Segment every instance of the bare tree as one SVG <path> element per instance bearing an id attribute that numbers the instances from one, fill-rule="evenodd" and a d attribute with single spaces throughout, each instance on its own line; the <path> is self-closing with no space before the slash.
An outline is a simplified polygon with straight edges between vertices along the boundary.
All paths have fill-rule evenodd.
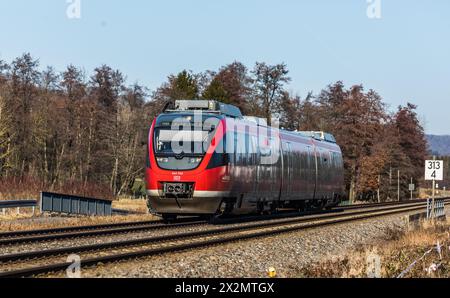
<path id="1" fill-rule="evenodd" d="M 289 72 L 286 64 L 268 65 L 265 63 L 261 63 L 257 62 L 252 72 L 255 77 L 254 80 L 254 89 L 256 98 L 260 105 L 256 105 L 255 108 L 261 105 L 261 113 L 268 120 L 268 124 L 271 125 L 273 114 L 279 111 L 279 105 L 284 93 L 284 85 L 291 81 L 290 77 L 287 76 Z"/>

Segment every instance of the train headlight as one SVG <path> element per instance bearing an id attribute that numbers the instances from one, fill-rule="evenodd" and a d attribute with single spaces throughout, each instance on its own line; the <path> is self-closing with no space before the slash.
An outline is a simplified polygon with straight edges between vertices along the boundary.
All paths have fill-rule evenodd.
<path id="1" fill-rule="evenodd" d="M 168 158 L 164 158 L 158 157 L 160 158 L 157 158 L 158 163 L 168 163 L 169 161 L 169 159 Z"/>
<path id="2" fill-rule="evenodd" d="M 199 163 L 201 162 L 202 158 L 191 158 L 190 161 L 190 163 L 194 164 Z"/>

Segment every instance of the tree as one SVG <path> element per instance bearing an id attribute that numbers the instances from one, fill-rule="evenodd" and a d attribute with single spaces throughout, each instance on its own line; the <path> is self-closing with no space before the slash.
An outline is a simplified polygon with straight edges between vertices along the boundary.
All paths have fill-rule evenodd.
<path id="1" fill-rule="evenodd" d="M 0 86 L 4 85 L 7 81 L 8 79 L 8 73 L 7 73 L 10 68 L 9 65 L 2 60 L 0 58 Z"/>
<path id="2" fill-rule="evenodd" d="M 7 176 L 8 171 L 11 167 L 10 159 L 13 153 L 11 145 L 11 140 L 13 136 L 12 122 L 12 118 L 6 101 L 0 92 L 0 178 L 4 175 Z"/>
<path id="3" fill-rule="evenodd" d="M 219 78 L 215 77 L 208 86 L 204 92 L 202 96 L 202 98 L 207 99 L 212 99 L 217 100 L 224 103 L 229 103 L 232 101 L 231 100 L 228 93 L 225 89 L 223 84 L 222 83 Z"/>
<path id="4" fill-rule="evenodd" d="M 297 131 L 312 130 L 316 130 L 318 109 L 311 101 L 313 96 L 311 91 L 303 101 L 300 96 L 291 96 L 288 92 L 284 92 L 283 96 L 280 102 L 280 123 L 281 127 L 288 130 Z"/>
<path id="5" fill-rule="evenodd" d="M 398 132 L 402 149 L 406 156 L 411 160 L 415 162 L 415 164 L 411 165 L 413 169 L 413 175 L 411 176 L 416 182 L 422 175 L 423 167 L 427 153 L 427 143 L 422 125 L 421 126 L 416 113 L 417 106 L 410 103 L 408 103 L 406 107 L 399 107 L 397 112 L 394 117 L 395 128 Z"/>
<path id="6" fill-rule="evenodd" d="M 37 95 L 37 85 L 39 84 L 40 72 L 38 71 L 39 61 L 32 58 L 30 54 L 27 53 L 15 59 L 12 63 L 10 72 L 11 78 L 11 86 L 10 97 L 8 101 L 8 105 L 15 116 L 13 120 L 13 126 L 16 132 L 12 140 L 12 143 L 16 149 L 16 153 L 14 163 L 14 169 L 16 169 L 21 177 L 27 172 L 30 167 L 34 153 L 34 147 L 29 145 L 32 141 L 32 137 L 31 132 L 28 128 L 32 126 L 31 117 L 31 110 L 33 102 Z"/>
<path id="7" fill-rule="evenodd" d="M 255 77 L 254 80 L 254 90 L 257 104 L 253 106 L 255 109 L 260 110 L 261 115 L 267 119 L 270 126 L 272 123 L 272 118 L 273 114 L 279 111 L 279 104 L 284 94 L 284 85 L 292 80 L 288 76 L 289 71 L 288 70 L 286 64 L 268 65 L 265 63 L 261 63 L 257 62 L 252 72 Z"/>
<path id="8" fill-rule="evenodd" d="M 104 65 L 95 69 L 90 83 L 91 89 L 91 95 L 97 104 L 97 107 L 93 107 L 96 111 L 94 135 L 92 145 L 97 147 L 95 151 L 90 151 L 95 154 L 89 162 L 94 161 L 95 172 L 100 175 L 100 179 L 108 178 L 111 189 L 115 195 L 117 192 L 117 183 L 119 164 L 120 158 L 119 154 L 120 150 L 120 134 L 121 134 L 119 121 L 119 99 L 124 89 L 125 78 L 120 71 L 114 70 L 108 66 Z"/>
<path id="9" fill-rule="evenodd" d="M 97 102 L 107 109 L 110 112 L 114 112 L 117 108 L 117 102 L 121 92 L 124 88 L 123 86 L 125 79 L 122 73 L 118 70 L 114 70 L 110 67 L 106 65 L 102 65 L 102 66 L 94 70 L 94 74 L 91 78 L 91 91 Z"/>
<path id="10" fill-rule="evenodd" d="M 175 76 L 171 74 L 168 78 L 168 82 L 165 83 L 154 92 L 152 96 L 154 100 L 159 101 L 166 103 L 174 103 L 175 100 L 191 100 L 199 98 L 199 92 L 198 75 L 195 75 L 190 72 L 184 70 Z"/>
<path id="11" fill-rule="evenodd" d="M 89 135 L 85 132 L 89 130 L 88 125 L 93 122 L 85 117 L 90 114 L 89 106 L 93 104 L 87 101 L 87 87 L 84 79 L 84 75 L 82 71 L 73 65 L 69 65 L 61 75 L 62 79 L 60 83 L 63 95 L 67 100 L 67 120 L 64 128 L 67 139 L 67 147 L 66 162 L 68 179 L 72 181 L 77 180 L 84 181 L 85 177 L 86 161 L 87 151 L 85 150 L 85 141 L 89 139 Z"/>
<path id="12" fill-rule="evenodd" d="M 370 154 L 363 157 L 361 163 L 358 174 L 358 183 L 357 192 L 365 199 L 374 199 L 378 190 L 380 191 L 379 201 L 383 201 L 391 199 L 397 199 L 397 174 L 400 170 L 400 186 L 401 184 L 400 193 L 401 199 L 408 196 L 406 185 L 410 184 L 410 179 L 413 172 L 413 163 L 404 152 L 400 144 L 400 136 L 391 118 L 387 123 L 380 128 L 381 130 L 374 142 Z"/>
<path id="13" fill-rule="evenodd" d="M 385 106 L 382 102 L 381 97 L 375 92 L 371 90 L 367 93 L 364 93 L 363 87 L 356 85 L 346 91 L 341 81 L 333 84 L 319 94 L 318 101 L 321 105 L 321 111 L 325 117 L 326 123 L 321 128 L 334 134 L 343 152 L 346 173 L 345 178 L 351 202 L 357 198 L 357 190 L 358 176 L 363 158 L 369 155 L 372 146 L 386 120 Z"/>
<path id="14" fill-rule="evenodd" d="M 143 125 L 147 120 L 145 116 L 145 112 L 143 108 L 147 92 L 145 88 L 136 83 L 132 86 L 126 89 L 119 106 L 119 128 L 120 132 L 119 139 L 119 165 L 117 171 L 117 183 L 116 193 L 121 194 L 125 191 L 132 188 L 136 179 L 143 176 L 144 164 L 144 160 L 146 156 L 146 146 L 144 146 L 148 131 L 142 129 Z"/>
<path id="15" fill-rule="evenodd" d="M 252 80 L 248 73 L 248 69 L 240 62 L 233 62 L 233 63 L 221 68 L 218 73 L 213 75 L 213 78 L 203 93 L 202 97 L 206 99 L 216 99 L 225 103 L 231 104 L 239 107 L 244 114 L 250 114 L 253 112 L 249 105 L 249 101 L 252 92 L 251 88 Z"/>

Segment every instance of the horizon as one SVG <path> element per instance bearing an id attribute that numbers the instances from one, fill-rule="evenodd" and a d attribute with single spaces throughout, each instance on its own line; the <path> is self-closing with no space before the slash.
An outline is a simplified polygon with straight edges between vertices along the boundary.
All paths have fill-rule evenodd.
<path id="1" fill-rule="evenodd" d="M 52 65 L 58 71 L 63 71 L 67 65 L 72 64 L 83 69 L 89 74 L 98 66 L 105 64 L 121 71 L 127 78 L 128 83 L 138 82 L 153 91 L 166 81 L 166 77 L 186 69 L 197 73 L 218 68 L 238 60 L 251 69 L 256 61 L 273 64 L 286 62 L 292 82 L 286 87 L 290 92 L 305 97 L 310 90 L 316 95 L 329 84 L 342 80 L 346 87 L 362 84 L 366 90 L 372 89 L 379 93 L 391 112 L 408 102 L 418 105 L 418 114 L 427 135 L 450 135 L 450 122 L 439 120 L 447 118 L 450 70 L 450 59 L 446 56 L 450 49 L 450 41 L 446 37 L 450 32 L 450 20 L 444 16 L 450 7 L 449 1 L 439 0 L 430 5 L 425 2 L 402 0 L 394 3 L 382 0 L 379 7 L 364 0 L 356 0 L 340 3 L 323 0 L 312 2 L 285 1 L 281 4 L 274 1 L 248 1 L 244 3 L 234 1 L 210 3 L 204 0 L 188 3 L 175 0 L 162 3 L 138 1 L 126 6 L 106 0 L 91 2 L 83 0 L 48 0 L 43 3 L 29 3 L 23 0 L 15 1 L 0 0 L 0 26 L 9 29 L 1 31 L 0 36 L 5 42 L 0 50 L 0 58 L 9 63 L 15 58 L 27 52 L 40 61 L 40 70 Z"/>

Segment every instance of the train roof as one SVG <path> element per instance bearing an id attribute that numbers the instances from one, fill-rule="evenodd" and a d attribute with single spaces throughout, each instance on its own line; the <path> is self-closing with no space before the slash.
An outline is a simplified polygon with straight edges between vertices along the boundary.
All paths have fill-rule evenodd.
<path id="1" fill-rule="evenodd" d="M 176 100 L 175 104 L 172 108 L 164 110 L 164 113 L 170 113 L 191 112 L 200 111 L 208 113 L 215 114 L 242 120 L 252 123 L 258 126 L 267 127 L 268 125 L 266 119 L 252 116 L 243 116 L 241 110 L 237 107 L 233 105 L 223 103 L 216 100 Z M 291 131 L 280 129 L 284 133 L 292 134 L 304 137 L 335 144 L 337 143 L 335 137 L 329 133 L 321 131 Z"/>
<path id="2" fill-rule="evenodd" d="M 174 112 L 202 111 L 205 112 L 214 113 L 223 115 L 234 118 L 243 118 L 243 116 L 240 109 L 236 106 L 222 103 L 215 100 L 176 100 L 174 108 L 163 111 L 167 113 Z"/>

